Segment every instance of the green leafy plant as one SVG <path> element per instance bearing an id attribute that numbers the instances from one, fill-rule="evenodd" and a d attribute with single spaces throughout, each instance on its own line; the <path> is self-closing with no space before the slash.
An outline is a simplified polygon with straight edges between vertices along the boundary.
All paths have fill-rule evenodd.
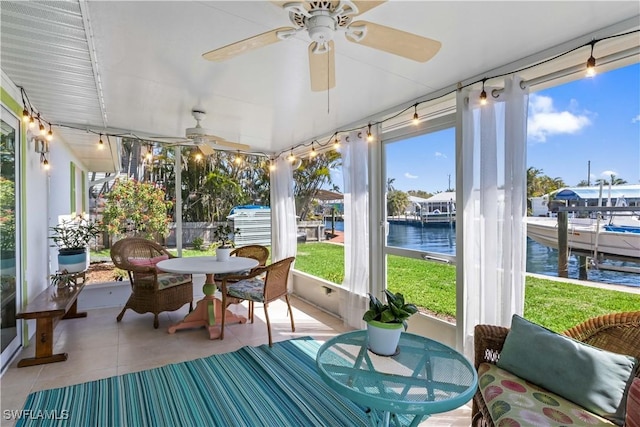
<path id="1" fill-rule="evenodd" d="M 116 280 L 117 281 L 123 281 L 125 278 L 128 279 L 128 272 L 125 270 L 117 268 L 116 267 L 113 271 L 114 277 Z"/>
<path id="2" fill-rule="evenodd" d="M 75 283 L 74 279 L 75 275 L 67 272 L 67 270 L 63 270 L 63 271 L 55 273 L 50 276 L 51 284 L 60 288 L 66 287 L 73 283 Z"/>
<path id="3" fill-rule="evenodd" d="M 372 321 L 377 321 L 383 323 L 401 323 L 407 330 L 407 319 L 418 311 L 417 307 L 413 304 L 405 303 L 404 296 L 400 293 L 393 293 L 386 289 L 384 290 L 388 304 L 385 304 L 376 297 L 369 293 L 370 302 L 368 310 L 363 314 L 363 320 L 367 322 Z"/>
<path id="4" fill-rule="evenodd" d="M 61 249 L 84 249 L 89 243 L 89 242 L 99 234 L 101 230 L 99 226 L 96 222 L 88 220 L 80 215 L 70 220 L 64 220 L 59 224 L 50 228 L 52 234 L 50 237 L 56 245 Z"/>
<path id="5" fill-rule="evenodd" d="M 117 181 L 106 196 L 105 207 L 103 214 L 103 222 L 108 232 L 113 235 L 139 235 L 151 238 L 156 233 L 167 236 L 169 219 L 167 212 L 173 204 L 166 200 L 165 190 L 149 182 L 140 182 L 135 180 Z"/>
<path id="6" fill-rule="evenodd" d="M 230 224 L 226 223 L 217 226 L 213 231 L 213 235 L 214 241 L 220 244 L 219 248 L 230 248 L 235 246 L 233 240 L 235 236 L 240 235 L 240 229 L 236 228 L 235 230 Z"/>
<path id="7" fill-rule="evenodd" d="M 202 250 L 203 248 L 204 241 L 202 237 L 195 237 L 192 241 L 193 248 L 196 250 Z"/>

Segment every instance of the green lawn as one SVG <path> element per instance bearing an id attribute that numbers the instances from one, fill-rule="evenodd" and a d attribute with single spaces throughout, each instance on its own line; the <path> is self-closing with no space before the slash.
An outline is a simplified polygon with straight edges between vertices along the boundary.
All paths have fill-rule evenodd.
<path id="1" fill-rule="evenodd" d="M 556 331 L 562 331 L 591 317 L 612 312 L 635 311 L 640 309 L 640 295 L 602 289 L 549 280 L 527 277 L 525 288 L 525 305 L 524 316 L 530 320 Z M 406 300 L 437 314 L 447 316 L 455 316 L 455 267 L 431 262 L 394 256 L 388 256 L 389 290 L 404 293 Z M 306 243 L 298 245 L 295 268 L 299 270 L 341 285 L 344 276 L 344 248 L 340 245 L 324 243 Z M 214 251 L 197 251 L 188 249 L 183 251 L 183 256 L 213 255 Z M 109 258 L 108 251 L 92 252 L 92 258 Z"/>

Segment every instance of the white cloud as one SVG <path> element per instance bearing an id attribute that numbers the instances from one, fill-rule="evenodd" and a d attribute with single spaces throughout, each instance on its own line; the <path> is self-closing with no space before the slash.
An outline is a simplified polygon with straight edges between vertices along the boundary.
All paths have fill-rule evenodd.
<path id="1" fill-rule="evenodd" d="M 616 176 L 619 174 L 615 171 L 608 170 L 601 172 L 601 176 L 605 178 L 609 178 L 613 175 Z"/>
<path id="2" fill-rule="evenodd" d="M 405 178 L 412 179 L 416 179 L 419 177 L 414 175 L 413 175 L 408 172 L 407 171 L 404 175 Z"/>
<path id="3" fill-rule="evenodd" d="M 435 152 L 435 157 L 441 157 L 446 159 L 448 157 L 443 153 L 439 152 Z"/>
<path id="4" fill-rule="evenodd" d="M 574 134 L 578 133 L 584 128 L 591 125 L 591 121 L 587 115 L 583 113 L 576 114 L 570 111 L 557 111 L 553 104 L 553 99 L 549 97 L 532 94 L 529 101 L 530 108 L 528 122 L 528 135 L 533 141 L 540 142 L 545 142 L 548 136 L 560 134 Z M 577 109 L 577 102 L 571 99 L 570 105 L 571 109 Z"/>
<path id="5" fill-rule="evenodd" d="M 632 118 L 631 122 L 634 123 L 640 122 L 640 114 L 636 116 L 637 117 Z"/>

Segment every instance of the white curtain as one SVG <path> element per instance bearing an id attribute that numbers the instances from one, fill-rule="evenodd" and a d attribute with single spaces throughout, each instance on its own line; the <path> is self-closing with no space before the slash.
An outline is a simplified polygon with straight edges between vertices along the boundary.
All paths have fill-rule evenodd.
<path id="1" fill-rule="evenodd" d="M 344 145 L 343 158 L 344 198 L 344 224 L 345 274 L 343 285 L 348 291 L 347 297 L 341 301 L 341 314 L 346 325 L 359 329 L 364 327 L 362 317 L 368 306 L 369 276 L 369 231 L 368 158 L 368 144 L 366 140 L 366 130 L 349 132 L 347 143 Z"/>
<path id="2" fill-rule="evenodd" d="M 272 261 L 275 262 L 296 255 L 297 245 L 297 228 L 292 163 L 284 158 L 277 158 L 275 161 L 275 169 L 270 172 L 271 202 L 271 241 Z M 292 286 L 292 280 L 288 280 L 289 288 Z"/>
<path id="3" fill-rule="evenodd" d="M 462 91 L 457 97 L 462 110 L 462 169 L 462 195 L 463 209 L 458 209 L 458 215 L 463 214 L 463 305 L 464 309 L 463 336 L 463 351 L 473 361 L 473 329 L 476 324 L 487 324 L 509 326 L 513 314 L 522 314 L 524 305 L 524 287 L 526 264 L 526 136 L 528 93 L 520 87 L 520 79 L 515 76 L 505 79 L 505 89 L 495 98 L 491 88 L 487 88 L 487 105 L 479 104 L 479 91 Z"/>

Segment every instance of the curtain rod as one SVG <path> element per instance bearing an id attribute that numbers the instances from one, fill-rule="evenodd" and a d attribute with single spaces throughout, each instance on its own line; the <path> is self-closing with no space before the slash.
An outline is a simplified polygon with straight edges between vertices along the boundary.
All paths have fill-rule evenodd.
<path id="1" fill-rule="evenodd" d="M 585 71 L 585 64 L 579 64 L 574 66 L 528 80 L 521 81 L 520 85 L 522 89 L 532 86 L 550 81 L 573 74 L 583 72 Z M 597 59 L 597 66 L 605 65 L 610 63 L 628 58 L 632 56 L 640 54 L 640 47 L 637 46 L 606 56 Z M 504 91 L 504 87 L 499 89 L 494 89 L 490 92 L 494 98 Z"/>

